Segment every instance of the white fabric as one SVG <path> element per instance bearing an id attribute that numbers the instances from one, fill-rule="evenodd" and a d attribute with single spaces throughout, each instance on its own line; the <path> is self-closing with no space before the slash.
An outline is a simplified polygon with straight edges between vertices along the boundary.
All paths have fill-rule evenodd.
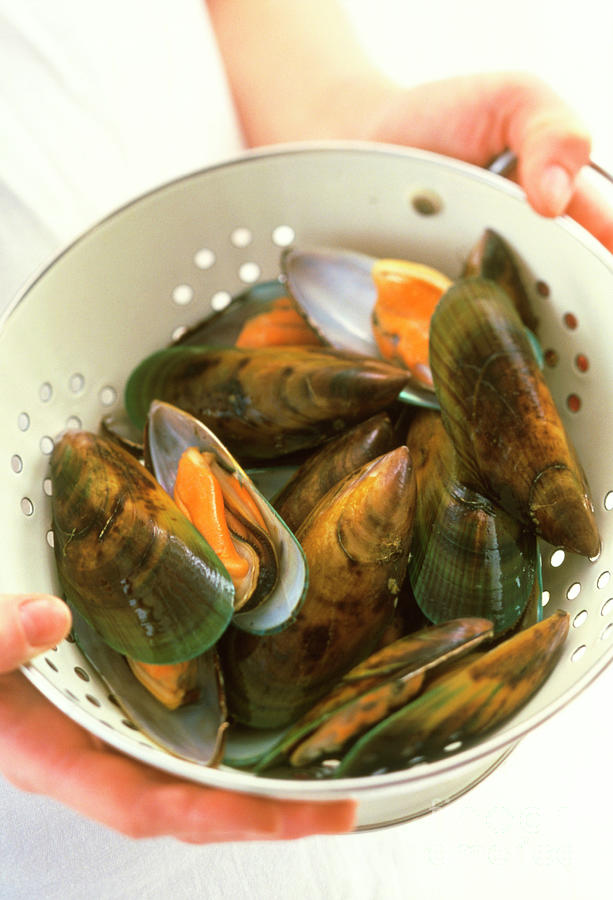
<path id="1" fill-rule="evenodd" d="M 134 842 L 88 821 L 45 798 L 20 793 L 0 778 L 0 898 L 10 900 L 38 897 L 53 900 L 295 900 L 439 900 L 443 897 L 507 899 L 545 897 L 602 899 L 612 896 L 608 850 L 613 793 L 610 780 L 610 701 L 613 673 L 609 671 L 582 697 L 524 741 L 499 770 L 459 801 L 421 820 L 382 831 L 342 837 L 313 838 L 293 843 L 261 843 L 190 847 L 169 839 Z M 59 247 L 118 205 L 165 180 L 240 152 L 241 141 L 202 0 L 0 0 L 0 310 L 19 285 Z M 425 40 L 437 53 L 437 36 L 412 27 L 405 32 L 408 47 Z M 497 23 L 506 14 L 496 9 Z"/>

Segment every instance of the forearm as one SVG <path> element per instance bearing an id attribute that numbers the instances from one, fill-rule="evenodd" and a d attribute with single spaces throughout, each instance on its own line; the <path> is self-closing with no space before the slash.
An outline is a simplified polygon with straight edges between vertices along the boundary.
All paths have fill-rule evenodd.
<path id="1" fill-rule="evenodd" d="M 371 62 L 363 50 L 342 8 L 331 0 L 208 0 L 208 6 L 247 142 L 252 145 L 313 138 L 368 138 L 373 128 L 372 121 L 393 86 Z"/>

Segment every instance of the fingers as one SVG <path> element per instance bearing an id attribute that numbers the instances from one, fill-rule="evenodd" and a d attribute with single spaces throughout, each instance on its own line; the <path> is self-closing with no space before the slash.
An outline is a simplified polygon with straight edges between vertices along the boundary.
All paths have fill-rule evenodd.
<path id="1" fill-rule="evenodd" d="M 577 176 L 583 167 L 589 163 L 591 148 L 590 136 L 578 117 L 549 86 L 534 77 L 518 77 L 501 90 L 503 104 L 502 113 L 508 144 L 519 158 L 518 176 L 529 201 L 536 211 L 545 216 L 556 216 L 565 212 L 576 189 Z"/>
<path id="2" fill-rule="evenodd" d="M 65 637 L 70 629 L 71 619 L 69 610 L 65 603 L 56 597 L 40 594 L 28 595 L 0 595 L 0 674 L 11 671 L 40 653 L 55 645 Z"/>
<path id="3" fill-rule="evenodd" d="M 175 778 L 111 750 L 49 703 L 20 673 L 14 672 L 0 679 L 0 771 L 20 789 L 48 795 L 91 819 L 133 838 L 171 836 L 186 842 L 199 844 L 220 841 L 290 839 L 309 835 L 347 832 L 353 825 L 355 808 L 351 800 L 319 804 L 278 801 L 209 788 Z"/>

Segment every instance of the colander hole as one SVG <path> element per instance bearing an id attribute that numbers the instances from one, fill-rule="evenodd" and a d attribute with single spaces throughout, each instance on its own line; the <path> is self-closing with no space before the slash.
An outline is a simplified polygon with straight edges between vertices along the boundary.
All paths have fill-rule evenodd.
<path id="1" fill-rule="evenodd" d="M 601 633 L 601 640 L 606 640 L 613 635 L 613 623 L 609 623 Z"/>
<path id="2" fill-rule="evenodd" d="M 581 586 L 579 582 L 575 582 L 568 588 L 567 592 L 567 596 L 568 600 L 573 600 L 577 598 L 581 590 Z"/>
<path id="3" fill-rule="evenodd" d="M 410 198 L 410 203 L 414 211 L 418 214 L 424 216 L 428 216 L 437 214 L 441 212 L 443 208 L 443 201 L 439 194 L 433 190 L 429 189 L 420 189 L 412 194 Z"/>
<path id="4" fill-rule="evenodd" d="M 41 402 L 46 403 L 50 401 L 53 395 L 53 390 L 52 385 L 48 382 L 44 382 L 39 389 L 39 398 Z"/>
<path id="5" fill-rule="evenodd" d="M 188 328 L 185 324 L 177 327 L 171 332 L 171 340 L 173 343 L 179 340 L 187 332 Z"/>
<path id="6" fill-rule="evenodd" d="M 462 740 L 455 740 L 445 745 L 444 750 L 446 752 L 453 752 L 459 749 L 462 745 Z"/>
<path id="7" fill-rule="evenodd" d="M 553 568 L 557 568 L 561 566 L 564 562 L 565 558 L 565 552 L 560 548 L 555 550 L 552 554 L 550 558 L 550 564 Z"/>
<path id="8" fill-rule="evenodd" d="M 54 443 L 53 438 L 47 435 L 40 438 L 39 446 L 41 451 L 44 455 L 50 455 L 53 451 L 54 447 Z"/>
<path id="9" fill-rule="evenodd" d="M 275 245 L 279 247 L 286 247 L 292 244 L 295 238 L 295 233 L 291 226 L 285 225 L 280 225 L 275 228 L 272 233 L 272 240 Z"/>
<path id="10" fill-rule="evenodd" d="M 86 682 L 90 682 L 90 677 L 88 673 L 81 667 L 75 665 L 74 670 L 75 674 L 82 680 Z"/>
<path id="11" fill-rule="evenodd" d="M 194 262 L 197 267 L 203 270 L 206 270 L 210 268 L 214 265 L 216 258 L 214 252 L 208 248 L 202 248 L 197 251 L 194 257 Z"/>
<path id="12" fill-rule="evenodd" d="M 547 590 L 543 590 L 542 595 L 541 602 L 541 604 L 544 608 L 548 604 L 551 598 L 550 592 Z"/>
<path id="13" fill-rule="evenodd" d="M 46 533 L 46 539 L 47 543 L 52 550 L 54 547 L 54 534 L 53 532 L 50 528 Z"/>
<path id="14" fill-rule="evenodd" d="M 576 648 L 573 652 L 571 656 L 571 662 L 576 663 L 582 658 L 584 654 L 587 649 L 587 645 L 583 644 Z"/>
<path id="15" fill-rule="evenodd" d="M 80 701 L 78 697 L 68 689 L 65 690 L 65 695 L 70 699 L 75 702 L 79 703 Z"/>
<path id="16" fill-rule="evenodd" d="M 545 363 L 548 367 L 553 368 L 558 365 L 559 361 L 559 355 L 557 351 L 552 348 L 547 348 L 544 353 L 544 359 Z"/>
<path id="17" fill-rule="evenodd" d="M 543 297 L 548 297 L 550 294 L 550 287 L 546 282 L 542 280 L 538 280 L 536 283 L 536 290 L 539 295 Z"/>
<path id="18" fill-rule="evenodd" d="M 22 497 L 20 504 L 21 510 L 24 515 L 28 517 L 32 516 L 34 512 L 34 505 L 30 498 L 26 497 Z"/>
<path id="19" fill-rule="evenodd" d="M 13 472 L 17 474 L 21 473 L 23 469 L 23 460 L 18 454 L 14 454 L 11 458 L 11 467 Z"/>
<path id="20" fill-rule="evenodd" d="M 611 575 L 610 571 L 605 571 L 600 574 L 597 580 L 596 584 L 598 589 L 604 589 L 609 583 Z"/>
<path id="21" fill-rule="evenodd" d="M 44 493 L 48 496 L 52 496 L 52 481 L 50 477 L 46 477 L 43 482 L 43 489 Z"/>
<path id="22" fill-rule="evenodd" d="M 577 628 L 584 624 L 587 619 L 588 615 L 587 610 L 582 610 L 574 617 L 573 622 L 573 627 Z"/>
<path id="23" fill-rule="evenodd" d="M 563 315 L 563 322 L 566 327 L 570 330 L 576 330 L 578 326 L 578 320 L 575 314 L 568 312 Z"/>
<path id="24" fill-rule="evenodd" d="M 613 509 L 613 491 L 609 491 L 605 496 L 603 505 L 606 510 L 609 511 Z"/>
<path id="25" fill-rule="evenodd" d="M 82 423 L 79 417 L 73 415 L 69 417 L 66 421 L 66 429 L 71 430 L 78 430 L 82 428 Z"/>
<path id="26" fill-rule="evenodd" d="M 30 426 L 30 418 L 27 412 L 23 412 L 19 414 L 17 421 L 18 427 L 20 431 L 24 432 L 28 430 Z"/>
<path id="27" fill-rule="evenodd" d="M 193 289 L 190 285 L 182 284 L 175 287 L 172 292 L 172 298 L 175 304 L 180 306 L 184 306 L 190 303 L 195 295 Z"/>
<path id="28" fill-rule="evenodd" d="M 581 408 L 582 402 L 580 397 L 576 393 L 572 393 L 567 396 L 566 403 L 567 407 L 571 413 L 578 413 Z"/>
<path id="29" fill-rule="evenodd" d="M 584 373 L 588 371 L 590 366 L 588 358 L 585 354 L 581 353 L 576 355 L 574 362 L 576 368 L 579 372 Z"/>
<path id="30" fill-rule="evenodd" d="M 603 605 L 601 609 L 601 616 L 607 616 L 613 612 L 613 597 L 607 599 Z"/>
<path id="31" fill-rule="evenodd" d="M 254 262 L 244 262 L 239 269 L 239 277 L 242 282 L 248 284 L 252 284 L 256 282 L 260 276 L 261 270 L 258 264 Z"/>
<path id="32" fill-rule="evenodd" d="M 114 387 L 107 385 L 100 390 L 99 395 L 99 400 L 103 406 L 108 407 L 114 404 L 117 398 L 117 393 Z"/>
<path id="33" fill-rule="evenodd" d="M 59 671 L 57 667 L 51 660 L 46 657 L 45 658 L 45 662 L 53 671 L 57 673 Z"/>
<path id="34" fill-rule="evenodd" d="M 237 248 L 244 248 L 250 245 L 253 239 L 252 231 L 245 227 L 238 227 L 232 231 L 230 238 L 231 244 Z"/>
<path id="35" fill-rule="evenodd" d="M 86 694 L 85 696 L 88 702 L 95 706 L 99 708 L 101 707 L 101 703 L 100 702 L 97 698 L 90 694 Z"/>
<path id="36" fill-rule="evenodd" d="M 130 729 L 135 731 L 139 731 L 138 727 L 135 723 L 130 720 L 124 718 L 120 721 L 124 726 Z"/>
<path id="37" fill-rule="evenodd" d="M 84 376 L 80 373 L 74 373 L 69 380 L 69 388 L 72 393 L 77 394 L 81 392 L 84 388 L 85 384 L 85 380 Z"/>
<path id="38" fill-rule="evenodd" d="M 218 312 L 221 311 L 227 307 L 231 301 L 231 294 L 226 291 L 217 291 L 211 298 L 211 306 L 213 310 Z"/>

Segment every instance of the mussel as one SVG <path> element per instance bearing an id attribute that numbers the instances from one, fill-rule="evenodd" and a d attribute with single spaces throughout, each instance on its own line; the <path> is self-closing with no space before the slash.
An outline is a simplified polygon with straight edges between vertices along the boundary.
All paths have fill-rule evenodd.
<path id="1" fill-rule="evenodd" d="M 432 318 L 430 338 L 430 362 L 444 423 L 457 453 L 463 483 L 492 500 L 552 544 L 592 558 L 599 553 L 600 540 L 587 482 L 530 346 L 518 313 L 505 292 L 491 280 L 478 277 L 457 280 L 441 299 Z"/>
<path id="2" fill-rule="evenodd" d="M 401 769 L 412 763 L 439 758 L 445 754 L 447 747 L 463 748 L 487 734 L 507 720 L 531 698 L 552 672 L 560 657 L 569 628 L 569 614 L 559 610 L 539 623 L 509 638 L 465 666 L 454 668 L 448 676 L 439 679 L 416 699 L 389 716 L 361 737 L 350 749 L 334 772 L 334 777 L 351 777 Z"/>
<path id="3" fill-rule="evenodd" d="M 257 762 L 256 771 L 261 772 L 277 765 L 287 758 L 294 767 L 305 767 L 326 758 L 338 758 L 359 736 L 417 695 L 422 688 L 427 674 L 470 652 L 493 636 L 491 621 L 475 618 L 467 618 L 425 628 L 398 640 L 373 654 L 344 675 L 331 691 L 327 694 L 284 734 L 280 740 Z"/>
<path id="4" fill-rule="evenodd" d="M 145 442 L 147 460 L 158 481 L 169 495 L 181 499 L 182 493 L 203 492 L 201 497 L 196 496 L 190 511 L 196 525 L 207 534 L 209 527 L 214 533 L 224 528 L 217 518 L 219 513 L 213 508 L 214 492 L 218 490 L 225 508 L 220 514 L 226 519 L 231 544 L 226 560 L 227 566 L 239 566 L 233 578 L 235 590 L 234 626 L 260 634 L 277 630 L 294 618 L 304 598 L 308 581 L 308 575 L 304 554 L 297 540 L 276 512 L 255 487 L 246 473 L 212 431 L 192 416 L 169 404 L 156 401 L 151 404 L 147 419 Z M 195 456 L 196 476 L 201 459 L 207 466 L 203 485 L 198 477 L 195 484 L 179 484 L 179 472 L 182 464 L 188 465 Z"/>
<path id="5" fill-rule="evenodd" d="M 246 291 L 234 297 L 228 307 L 208 317 L 185 331 L 175 340 L 175 344 L 198 346 L 235 346 L 245 348 L 263 346 L 300 345 L 304 344 L 317 345 L 321 343 L 317 334 L 308 324 L 280 280 L 255 284 Z"/>
<path id="6" fill-rule="evenodd" d="M 236 721 L 264 729 L 287 725 L 312 705 L 339 677 L 375 648 L 379 635 L 392 616 L 397 597 L 406 569 L 414 505 L 415 486 L 407 447 L 400 447 L 370 462 L 329 491 L 300 526 L 296 535 L 304 549 L 310 572 L 309 591 L 294 623 L 275 635 L 259 637 L 229 629 L 220 645 L 229 708 Z"/>
<path id="7" fill-rule="evenodd" d="M 275 496 L 273 502 L 274 507 L 288 527 L 294 532 L 325 494 L 346 476 L 374 458 L 394 448 L 397 444 L 390 418 L 383 412 L 357 425 L 337 437 L 332 439 L 312 453 Z"/>
<path id="8" fill-rule="evenodd" d="M 533 532 L 483 495 L 462 483 L 455 450 L 442 422 L 441 413 L 421 409 L 408 430 L 407 441 L 414 463 L 417 488 L 416 511 L 408 574 L 416 601 L 428 619 L 436 623 L 463 616 L 479 616 L 493 620 L 496 635 L 506 631 L 517 623 L 528 603 L 536 579 L 538 554 L 536 538 Z"/>
<path id="9" fill-rule="evenodd" d="M 245 459 L 273 458 L 313 446 L 387 407 L 394 401 L 407 379 L 407 373 L 385 362 L 347 355 L 328 348 L 312 347 L 269 347 L 256 349 L 184 347 L 179 346 L 160 351 L 145 359 L 130 376 L 125 391 L 126 409 L 137 426 L 143 426 L 150 403 L 156 398 L 183 409 L 211 428 L 228 449 Z"/>
<path id="10" fill-rule="evenodd" d="M 179 510 L 151 474 L 117 443 L 89 432 L 66 432 L 55 445 L 50 462 L 53 488 L 52 501 L 54 549 L 59 577 L 68 600 L 113 649 L 147 663 L 160 664 L 180 662 L 197 656 L 215 644 L 232 617 L 234 590 L 229 576 L 204 539 Z"/>

